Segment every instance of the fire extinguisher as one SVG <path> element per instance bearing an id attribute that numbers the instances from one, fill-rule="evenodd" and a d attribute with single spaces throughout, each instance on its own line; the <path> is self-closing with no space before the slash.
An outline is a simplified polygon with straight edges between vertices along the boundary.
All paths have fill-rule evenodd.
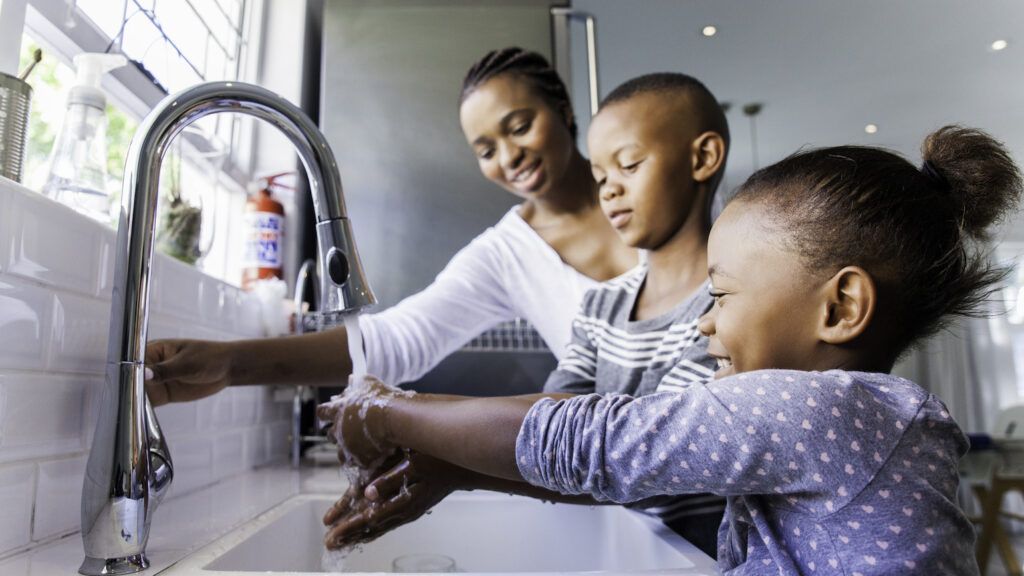
<path id="1" fill-rule="evenodd" d="M 274 199 L 272 193 L 276 189 L 293 190 L 293 188 L 277 181 L 295 173 L 285 172 L 265 177 L 260 180 L 258 192 L 249 196 L 245 206 L 245 253 L 242 276 L 242 288 L 248 290 L 256 280 L 272 278 L 283 278 L 283 242 L 284 208 L 282 204 Z"/>

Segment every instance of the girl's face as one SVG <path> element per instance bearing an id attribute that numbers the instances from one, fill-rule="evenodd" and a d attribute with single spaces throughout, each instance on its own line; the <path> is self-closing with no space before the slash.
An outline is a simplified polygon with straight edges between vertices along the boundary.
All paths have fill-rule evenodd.
<path id="1" fill-rule="evenodd" d="M 766 224 L 764 207 L 735 200 L 729 204 L 713 226 L 708 242 L 708 265 L 715 305 L 700 321 L 699 328 L 709 339 L 708 353 L 719 359 L 720 368 L 714 376 L 718 378 L 737 373 L 766 369 L 814 370 L 821 345 L 817 331 L 824 308 L 822 279 L 808 271 L 795 253 L 787 249 L 779 232 Z"/>
<path id="2" fill-rule="evenodd" d="M 566 118 L 538 95 L 529 82 L 511 74 L 503 74 L 489 80 L 475 89 L 463 102 L 460 109 L 460 121 L 467 140 L 476 155 L 481 172 L 490 180 L 521 198 L 534 199 L 545 196 L 557 188 L 566 173 L 575 150 L 575 143 L 570 133 Z"/>
<path id="3" fill-rule="evenodd" d="M 680 107 L 655 94 L 642 94 L 606 107 L 592 120 L 588 135 L 592 172 L 599 185 L 601 207 L 626 245 L 649 250 L 657 249 L 678 232 L 695 207 L 695 189 L 692 166 L 691 142 L 697 135 L 696 129 L 679 129 L 687 123 L 679 121 Z"/>

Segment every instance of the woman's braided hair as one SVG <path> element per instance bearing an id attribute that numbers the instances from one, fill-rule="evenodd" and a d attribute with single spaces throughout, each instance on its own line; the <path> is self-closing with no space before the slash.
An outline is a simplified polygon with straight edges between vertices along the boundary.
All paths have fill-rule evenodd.
<path id="1" fill-rule="evenodd" d="M 492 78 L 505 74 L 510 74 L 526 80 L 553 109 L 564 117 L 573 139 L 577 134 L 577 128 L 572 110 L 572 105 L 565 84 L 543 55 L 517 47 L 508 47 L 498 50 L 491 51 L 471 66 L 464 79 L 459 101 L 460 105 L 480 86 Z"/>

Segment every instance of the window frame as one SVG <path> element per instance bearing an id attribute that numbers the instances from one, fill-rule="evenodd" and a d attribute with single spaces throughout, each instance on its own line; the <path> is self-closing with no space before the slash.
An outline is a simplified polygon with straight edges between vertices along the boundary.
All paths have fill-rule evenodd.
<path id="1" fill-rule="evenodd" d="M 74 55 L 83 52 L 105 52 L 112 40 L 78 9 L 68 11 L 68 0 L 27 0 L 23 33 L 28 33 L 49 45 L 64 63 L 70 65 Z M 128 65 L 112 71 L 102 79 L 102 86 L 112 101 L 140 122 L 168 94 L 130 61 Z M 259 47 L 265 0 L 247 0 L 243 24 L 243 37 L 239 62 L 239 82 L 256 81 L 261 54 Z M 231 142 L 227 142 L 233 153 L 221 170 L 244 191 L 251 168 L 252 159 L 247 146 L 241 144 L 252 138 L 252 122 L 238 122 L 232 130 Z M 210 145 L 192 132 L 182 136 L 197 151 L 208 150 Z M 74 25 L 67 26 L 68 18 Z"/>
<path id="2" fill-rule="evenodd" d="M 71 67 L 74 55 L 84 52 L 106 52 L 112 40 L 70 0 L 0 0 L 0 32 L 15 31 L 18 40 L 13 43 L 15 67 L 17 63 L 23 36 L 29 35 L 51 52 L 45 55 Z M 210 253 L 211 261 L 201 267 L 206 273 L 235 285 L 241 281 L 241 261 L 224 251 L 238 242 L 244 230 L 229 217 L 232 212 L 240 212 L 246 201 L 256 158 L 253 145 L 258 129 L 256 119 L 232 113 L 230 128 L 212 136 L 228 146 L 230 154 L 216 179 L 221 190 L 213 201 L 218 208 L 216 214 L 217 254 Z M 140 123 L 167 95 L 166 91 L 138 67 L 130 63 L 105 75 L 100 82 L 110 102 Z M 237 66 L 239 82 L 258 82 L 263 54 L 261 46 L 267 0 L 245 0 Z M 217 145 L 195 131 L 185 130 L 175 140 L 188 152 L 184 158 L 198 168 L 204 166 L 193 161 Z M 230 134 L 230 141 L 223 142 L 223 132 Z M 0 53 L 0 63 L 9 54 Z M 7 50 L 6 46 L 0 43 L 0 51 Z"/>

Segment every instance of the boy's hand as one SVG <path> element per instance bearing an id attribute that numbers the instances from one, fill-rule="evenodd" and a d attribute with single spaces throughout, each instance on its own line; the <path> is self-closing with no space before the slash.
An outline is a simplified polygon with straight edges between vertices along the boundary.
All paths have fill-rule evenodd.
<path id="1" fill-rule="evenodd" d="M 340 461 L 368 470 L 376 468 L 386 458 L 395 452 L 397 447 L 388 441 L 385 418 L 387 403 L 401 391 L 388 386 L 371 376 L 362 376 L 360 380 L 351 379 L 348 386 L 342 395 L 334 397 L 331 401 L 317 407 L 317 416 L 320 420 L 332 422 L 328 432 L 336 441 L 339 447 L 338 454 Z"/>
<path id="2" fill-rule="evenodd" d="M 225 343 L 199 340 L 158 340 L 148 344 L 145 356 L 147 378 L 145 383 L 147 395 L 154 407 L 173 402 L 181 402 L 197 400 L 216 393 L 230 384 L 230 362 Z"/>
<path id="3" fill-rule="evenodd" d="M 453 491 L 468 487 L 470 472 L 449 463 L 415 452 L 407 452 L 405 457 L 397 465 L 378 475 L 364 489 L 354 486 L 324 515 L 324 524 L 331 527 L 325 538 L 325 544 L 328 549 L 336 549 L 348 545 L 371 541 L 393 529 L 418 519 Z"/>

